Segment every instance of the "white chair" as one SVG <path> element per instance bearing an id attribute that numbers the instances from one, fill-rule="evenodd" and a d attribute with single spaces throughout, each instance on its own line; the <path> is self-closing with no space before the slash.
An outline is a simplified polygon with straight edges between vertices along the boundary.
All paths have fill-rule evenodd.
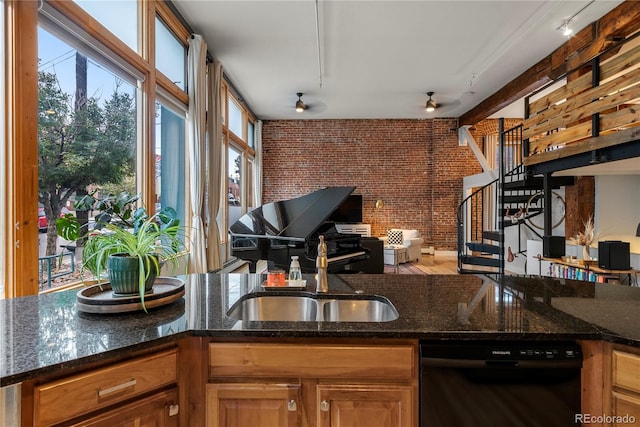
<path id="1" fill-rule="evenodd" d="M 421 259 L 421 247 L 423 240 L 418 231 L 414 229 L 389 229 L 386 236 L 381 238 L 384 242 L 384 246 L 402 247 L 406 248 L 406 256 L 400 257 L 399 261 L 400 263 L 418 261 Z"/>

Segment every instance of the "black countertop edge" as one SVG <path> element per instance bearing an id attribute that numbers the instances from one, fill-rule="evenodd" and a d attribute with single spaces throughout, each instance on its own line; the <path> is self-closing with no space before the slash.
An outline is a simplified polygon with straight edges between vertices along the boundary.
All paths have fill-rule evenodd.
<path id="1" fill-rule="evenodd" d="M 338 340 L 345 339 L 389 339 L 444 340 L 476 340 L 480 339 L 501 340 L 546 341 L 569 340 L 600 340 L 611 341 L 624 340 L 634 346 L 640 347 L 640 341 L 628 340 L 615 336 L 609 336 L 598 332 L 588 333 L 581 332 L 573 333 L 547 333 L 499 332 L 491 331 L 485 332 L 479 331 L 461 332 L 435 332 L 417 333 L 413 331 L 403 332 L 399 331 L 375 333 L 362 331 L 345 331 L 336 336 L 336 331 L 320 331 L 256 330 L 232 331 L 199 331 L 195 330 L 190 332 L 192 336 L 210 338 L 292 338 L 330 338 Z"/>
<path id="2" fill-rule="evenodd" d="M 607 333 L 603 333 L 598 339 L 603 341 L 610 342 L 614 344 L 626 345 L 627 346 L 640 348 L 640 341 L 628 338 L 613 334 Z M 592 338 L 595 339 L 597 338 Z"/>
<path id="3" fill-rule="evenodd" d="M 62 371 L 67 371 L 76 369 L 86 365 L 105 361 L 137 351 L 168 344 L 174 343 L 181 339 L 193 335 L 188 331 L 184 331 L 171 336 L 162 337 L 149 341 L 142 342 L 116 349 L 109 350 L 69 361 L 63 362 L 32 370 L 18 373 L 13 375 L 8 375 L 0 379 L 0 387 L 4 387 L 19 383 L 39 377 L 58 373 Z"/>

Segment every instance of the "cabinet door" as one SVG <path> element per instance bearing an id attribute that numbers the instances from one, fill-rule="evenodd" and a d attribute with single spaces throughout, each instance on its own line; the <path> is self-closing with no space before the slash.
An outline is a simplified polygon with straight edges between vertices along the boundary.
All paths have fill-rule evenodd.
<path id="1" fill-rule="evenodd" d="M 622 388 L 632 391 L 636 393 L 640 393 L 640 356 L 638 355 L 616 350 L 613 350 L 613 385 Z"/>
<path id="2" fill-rule="evenodd" d="M 640 420 L 640 397 L 630 395 L 623 393 L 613 392 L 613 413 L 616 417 L 614 419 L 614 426 L 619 426 L 628 425 L 631 423 L 630 419 L 636 420 Z"/>
<path id="3" fill-rule="evenodd" d="M 415 427 L 415 421 L 413 417 L 412 386 L 376 385 L 319 385 L 317 391 L 318 427 Z"/>
<path id="4" fill-rule="evenodd" d="M 222 384 L 207 384 L 207 391 L 206 418 L 208 427 L 292 427 L 301 425 L 301 415 L 302 407 L 300 386 L 296 384 L 261 384 L 226 383 Z"/>
<path id="5" fill-rule="evenodd" d="M 73 427 L 178 427 L 178 393 L 176 388 L 170 390 L 158 393 L 151 396 L 126 405 L 108 411 L 78 423 L 72 424 Z"/>

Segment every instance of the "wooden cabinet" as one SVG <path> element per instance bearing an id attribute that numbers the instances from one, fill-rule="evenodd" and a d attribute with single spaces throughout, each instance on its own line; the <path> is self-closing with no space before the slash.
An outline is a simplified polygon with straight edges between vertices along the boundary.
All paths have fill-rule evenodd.
<path id="1" fill-rule="evenodd" d="M 74 427 L 177 427 L 178 425 L 178 395 L 177 387 L 138 400 L 129 404 L 120 406 L 115 409 L 102 413 L 80 422 L 70 425 Z"/>
<path id="2" fill-rule="evenodd" d="M 313 343 L 210 343 L 209 348 L 209 383 L 206 390 L 206 418 L 208 427 L 264 426 L 348 427 L 352 426 L 415 427 L 417 420 L 418 378 L 417 343 L 404 341 L 383 345 L 358 342 L 341 344 Z"/>
<path id="3" fill-rule="evenodd" d="M 361 385 L 357 386 L 349 385 L 323 385 L 318 387 L 319 415 L 318 427 L 339 427 L 366 426 L 387 427 L 410 426 L 413 418 L 411 413 L 413 393 L 411 386 L 373 385 Z"/>
<path id="4" fill-rule="evenodd" d="M 614 415 L 612 425 L 616 426 L 629 425 L 629 417 L 634 417 L 635 421 L 640 421 L 640 355 L 626 350 L 618 349 L 614 349 L 612 353 L 612 385 L 611 400 L 612 414 Z"/>
<path id="5" fill-rule="evenodd" d="M 177 383 L 177 350 L 173 349 L 155 354 L 130 360 L 37 385 L 33 389 L 33 424 L 37 426 L 51 426 L 60 424 L 84 426 L 168 426 L 177 425 L 178 402 Z"/>
<path id="6" fill-rule="evenodd" d="M 237 384 L 207 384 L 207 424 L 228 427 L 236 426 L 269 427 L 276 426 L 293 427 L 301 425 L 301 419 L 299 407 L 301 401 L 300 386 L 296 384 L 246 383 Z"/>

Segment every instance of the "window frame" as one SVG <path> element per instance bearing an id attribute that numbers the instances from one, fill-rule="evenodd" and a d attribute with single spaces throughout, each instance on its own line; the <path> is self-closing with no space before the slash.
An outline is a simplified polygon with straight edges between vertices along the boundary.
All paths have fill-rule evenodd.
<path id="1" fill-rule="evenodd" d="M 0 299 L 37 294 L 39 290 L 38 275 L 38 245 L 30 242 L 38 242 L 38 182 L 37 178 L 38 160 L 37 118 L 38 104 L 38 42 L 37 32 L 43 6 L 65 22 L 74 24 L 73 34 L 81 40 L 90 39 L 100 53 L 106 52 L 117 66 L 139 77 L 138 128 L 136 159 L 136 185 L 144 200 L 151 200 L 155 193 L 155 123 L 154 114 L 156 101 L 188 107 L 189 102 L 188 89 L 182 90 L 155 68 L 155 18 L 159 18 L 188 49 L 191 33 L 188 25 L 170 3 L 157 0 L 137 0 L 139 10 L 138 47 L 136 51 L 108 31 L 103 25 L 76 3 L 56 0 L 29 1 L 15 0 L 2 0 L 4 19 L 5 74 L 4 79 L 4 121 L 2 130 L 7 143 L 0 154 L 4 161 L 4 176 L 0 178 L 0 189 L 5 193 L 7 202 L 0 204 L 0 213 L 3 217 L 0 228 L 5 237 L 1 245 L 5 255 L 0 273 L 6 289 L 0 289 Z M 242 151 L 244 176 L 248 177 L 248 168 L 252 166 L 251 177 L 262 172 L 257 169 L 255 148 L 249 146 L 248 123 L 252 123 L 255 129 L 256 118 L 234 88 L 223 78 L 221 97 L 223 129 L 222 142 L 225 153 L 231 144 Z M 238 136 L 228 130 L 228 98 L 229 93 L 242 110 L 242 135 Z M 244 178 L 241 203 L 244 213 L 253 202 L 246 198 L 256 190 L 249 190 L 250 183 Z M 228 209 L 220 207 L 221 243 L 227 243 L 227 219 Z M 219 191 L 226 196 L 228 191 L 226 163 L 220 170 L 207 173 L 222 173 L 225 179 Z M 189 189 L 185 188 L 186 203 L 189 207 Z"/>
<path id="2" fill-rule="evenodd" d="M 4 0 L 2 4 L 5 17 L 4 33 L 6 50 L 5 101 L 6 145 L 2 154 L 7 169 L 1 186 L 6 190 L 8 203 L 1 206 L 5 221 L 1 225 L 6 238 L 2 244 L 6 255 L 2 279 L 6 285 L 2 297 L 7 298 L 37 294 L 39 289 L 38 278 L 38 244 L 22 244 L 22 242 L 38 242 L 37 211 L 38 183 L 37 179 L 38 159 L 37 121 L 38 95 L 37 75 L 38 55 L 37 29 L 44 12 L 61 19 L 60 26 L 73 24 L 72 34 L 80 40 L 92 42 L 94 47 L 116 63 L 142 76 L 139 91 L 140 95 L 137 149 L 137 187 L 144 200 L 152 200 L 155 187 L 155 125 L 154 112 L 157 90 L 163 90 L 166 98 L 188 107 L 188 94 L 155 69 L 155 16 L 159 16 L 176 37 L 187 47 L 190 32 L 163 1 L 138 1 L 140 26 L 139 30 L 140 44 L 138 53 L 109 32 L 104 26 L 78 5 L 72 2 L 46 1 L 42 4 L 17 0 Z"/>
<path id="3" fill-rule="evenodd" d="M 224 194 L 221 204 L 224 203 L 224 212 L 221 216 L 222 221 L 221 230 L 227 230 L 231 224 L 229 224 L 229 204 L 226 198 L 229 191 L 228 178 L 230 171 L 228 170 L 229 158 L 229 153 L 231 149 L 239 152 L 242 158 L 241 171 L 241 196 L 240 205 L 242 214 L 246 213 L 250 207 L 253 207 L 253 201 L 249 199 L 249 195 L 255 193 L 254 182 L 248 182 L 248 176 L 253 177 L 261 171 L 253 170 L 249 173 L 249 168 L 256 168 L 257 164 L 255 161 L 256 153 L 255 149 L 249 145 L 249 139 L 248 132 L 249 122 L 253 125 L 255 131 L 255 118 L 251 111 L 244 103 L 233 87 L 224 81 L 221 93 L 223 104 L 223 115 L 222 126 L 224 149 L 224 165 L 223 169 Z M 229 127 L 229 103 L 232 102 L 240 108 L 242 114 L 241 135 L 236 135 Z M 221 239 L 223 243 L 227 243 L 227 238 L 226 233 L 221 233 Z M 228 244 L 226 256 L 229 257 L 231 249 Z"/>

